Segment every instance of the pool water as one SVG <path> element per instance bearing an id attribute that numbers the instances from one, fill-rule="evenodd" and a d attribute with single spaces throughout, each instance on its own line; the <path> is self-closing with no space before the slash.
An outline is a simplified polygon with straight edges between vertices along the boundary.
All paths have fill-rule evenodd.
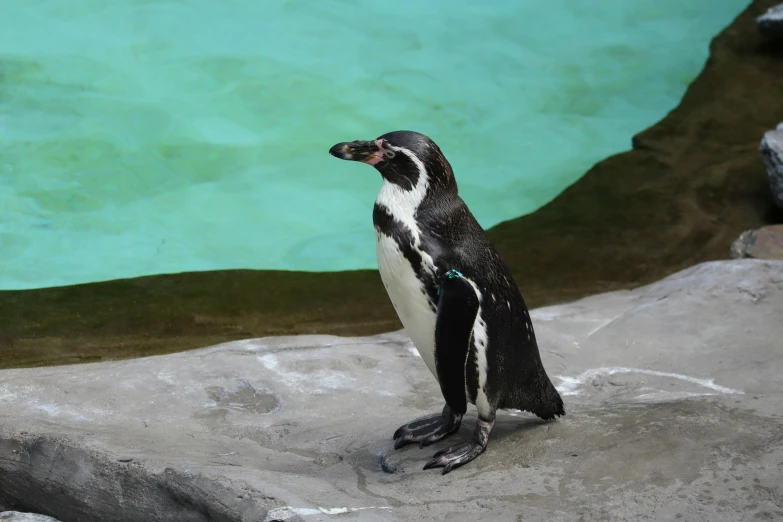
<path id="1" fill-rule="evenodd" d="M 0 21 L 0 289 L 35 288 L 170 272 L 238 268 L 325 271 L 376 267 L 371 211 L 381 180 L 372 167 L 335 160 L 326 153 L 335 142 L 373 138 L 391 130 L 409 129 L 427 133 L 439 144 L 454 167 L 463 197 L 484 227 L 536 210 L 581 176 L 595 161 L 629 148 L 631 136 L 663 117 L 674 106 L 705 63 L 709 40 L 747 5 L 747 0 L 560 0 L 519 2 L 451 0 L 296 0 L 269 2 L 254 0 L 5 0 Z"/>

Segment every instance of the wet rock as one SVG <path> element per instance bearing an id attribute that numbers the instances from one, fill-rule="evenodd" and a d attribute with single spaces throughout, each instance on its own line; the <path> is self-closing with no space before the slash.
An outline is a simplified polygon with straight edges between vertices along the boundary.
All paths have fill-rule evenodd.
<path id="1" fill-rule="evenodd" d="M 762 15 L 757 18 L 756 22 L 759 29 L 765 35 L 772 37 L 783 38 L 783 3 L 770 8 Z"/>
<path id="2" fill-rule="evenodd" d="M 783 260 L 783 225 L 771 225 L 757 230 L 750 230 L 742 233 L 739 237 L 731 246 L 731 258 L 747 258 Z"/>
<path id="3" fill-rule="evenodd" d="M 774 202 L 781 208 L 783 208 L 783 123 L 778 125 L 777 129 L 769 131 L 765 134 L 761 142 L 760 151 L 763 160 L 767 168 L 767 172 Z"/>
<path id="4" fill-rule="evenodd" d="M 43 515 L 31 513 L 26 513 L 14 511 L 5 511 L 0 513 L 0 522 L 60 522 L 56 519 Z"/>

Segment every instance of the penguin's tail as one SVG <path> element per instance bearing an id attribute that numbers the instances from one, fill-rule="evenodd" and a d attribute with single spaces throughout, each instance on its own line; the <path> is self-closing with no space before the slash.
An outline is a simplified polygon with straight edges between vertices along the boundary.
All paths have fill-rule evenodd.
<path id="1" fill-rule="evenodd" d="M 556 417 L 565 415 L 564 405 L 561 397 L 548 378 L 544 377 L 545 382 L 542 388 L 536 406 L 530 410 L 532 413 L 545 420 L 552 420 Z"/>

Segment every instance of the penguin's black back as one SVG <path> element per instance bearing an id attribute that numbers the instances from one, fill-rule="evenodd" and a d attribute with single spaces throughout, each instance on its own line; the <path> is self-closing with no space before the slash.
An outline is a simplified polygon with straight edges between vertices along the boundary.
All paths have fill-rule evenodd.
<path id="1" fill-rule="evenodd" d="M 486 347 L 487 373 L 485 392 L 491 405 L 496 408 L 508 408 L 529 411 L 544 419 L 550 419 L 565 413 L 562 400 L 544 370 L 527 306 L 510 272 L 485 233 L 464 202 L 458 195 L 455 187 L 454 191 L 446 190 L 428 192 L 417 211 L 415 218 L 420 230 L 420 248 L 432 257 L 439 275 L 455 268 L 476 285 L 481 293 L 481 317 L 486 324 L 488 342 Z M 467 384 L 471 400 L 475 402 L 478 383 L 476 345 L 472 344 L 466 372 Z M 437 282 L 419 269 L 418 275 L 425 283 L 430 301 L 437 304 Z M 398 234 L 404 234 L 405 227 L 392 220 L 381 223 L 386 233 L 391 228 Z M 384 208 L 376 207 L 374 215 L 385 214 Z"/>

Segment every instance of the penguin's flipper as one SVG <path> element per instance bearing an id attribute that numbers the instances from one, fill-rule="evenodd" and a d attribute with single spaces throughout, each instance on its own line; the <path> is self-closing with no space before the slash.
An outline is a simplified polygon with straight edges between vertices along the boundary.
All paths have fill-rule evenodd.
<path id="1" fill-rule="evenodd" d="M 435 342 L 434 352 L 437 374 L 442 393 L 451 410 L 459 414 L 465 414 L 467 406 L 465 369 L 469 352 L 474 323 L 479 310 L 479 300 L 473 287 L 457 270 L 451 270 L 441 279 L 440 292 L 435 329 Z"/>
<path id="2" fill-rule="evenodd" d="M 467 407 L 465 370 L 472 340 L 473 328 L 480 305 L 477 294 L 472 284 L 458 272 L 451 270 L 441 282 L 441 296 L 438 307 L 435 332 L 435 362 L 441 389 L 447 403 L 454 411 L 464 414 Z M 494 424 L 494 410 L 488 413 L 488 417 L 483 417 L 480 410 L 478 421 L 471 441 L 444 449 L 434 454 L 432 459 L 424 465 L 424 470 L 442 466 L 444 474 L 475 459 L 486 449 L 490 431 Z"/>
<path id="3" fill-rule="evenodd" d="M 397 449 L 409 443 L 416 442 L 422 447 L 442 439 L 458 430 L 467 408 L 467 402 L 465 384 L 465 365 L 469 351 L 469 345 L 473 326 L 479 307 L 478 298 L 472 286 L 455 270 L 451 270 L 442 278 L 435 331 L 435 357 L 437 374 L 446 403 L 441 414 L 413 421 L 399 428 L 394 435 L 394 447 Z"/>

